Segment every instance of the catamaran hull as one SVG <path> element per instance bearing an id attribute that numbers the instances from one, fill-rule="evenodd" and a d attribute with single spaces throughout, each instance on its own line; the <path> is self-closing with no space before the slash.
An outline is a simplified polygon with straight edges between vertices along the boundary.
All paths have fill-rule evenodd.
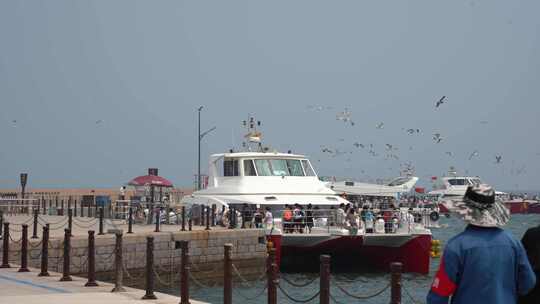
<path id="1" fill-rule="evenodd" d="M 373 234 L 354 236 L 340 236 L 308 235 L 294 234 L 288 235 L 286 234 L 281 236 L 281 246 L 280 251 L 282 259 L 292 258 L 294 260 L 308 256 L 315 256 L 323 254 L 327 254 L 331 255 L 333 259 L 340 259 L 349 260 L 355 263 L 363 263 L 380 269 L 389 270 L 389 265 L 393 262 L 399 262 L 403 263 L 405 272 L 411 272 L 425 274 L 429 272 L 430 262 L 431 238 L 431 234 L 409 235 L 395 235 Z"/>

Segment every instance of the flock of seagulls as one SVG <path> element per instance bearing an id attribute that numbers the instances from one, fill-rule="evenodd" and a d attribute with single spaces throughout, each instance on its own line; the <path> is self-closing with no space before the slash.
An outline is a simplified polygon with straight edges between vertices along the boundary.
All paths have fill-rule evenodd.
<path id="1" fill-rule="evenodd" d="M 398 154 L 399 148 L 395 145 L 387 142 L 383 147 L 378 149 L 385 152 L 382 155 L 385 160 L 401 160 Z M 377 151 L 373 143 L 364 143 L 356 141 L 351 144 L 357 150 L 365 150 L 369 156 L 375 157 L 382 156 Z M 342 122 L 351 126 L 355 126 L 352 113 L 347 107 L 342 111 L 337 112 L 336 116 L 336 120 Z M 328 146 L 321 146 L 321 151 L 333 157 L 354 153 L 351 151 L 347 152 L 336 148 L 332 148 Z M 406 172 L 411 175 L 414 171 L 414 167 L 411 162 L 400 163 L 400 172 Z M 448 103 L 448 97 L 445 95 L 435 100 L 434 106 L 435 110 L 440 108 Z M 420 135 L 424 132 L 420 128 L 414 127 L 410 127 L 400 129 L 410 135 Z M 440 132 L 432 133 L 432 140 L 434 144 L 440 144 L 444 142 L 444 137 Z M 333 110 L 333 107 L 323 106 L 313 106 L 308 106 L 308 110 L 317 111 L 324 111 Z M 468 154 L 468 160 L 473 161 L 481 156 L 479 150 L 474 150 Z M 494 155 L 495 160 L 494 163 L 498 165 L 503 163 L 503 155 Z M 385 128 L 385 123 L 381 121 L 375 124 L 375 130 L 381 130 Z M 445 150 L 444 155 L 451 158 L 456 156 L 454 152 Z M 516 174 L 525 172 L 525 167 L 513 170 Z M 483 120 L 478 122 L 484 126 L 490 122 Z M 339 138 L 339 142 L 345 142 L 345 138 Z M 409 145 L 407 150 L 412 151 L 413 146 Z M 346 161 L 352 161 L 349 155 Z M 535 155 L 540 156 L 540 151 Z"/>

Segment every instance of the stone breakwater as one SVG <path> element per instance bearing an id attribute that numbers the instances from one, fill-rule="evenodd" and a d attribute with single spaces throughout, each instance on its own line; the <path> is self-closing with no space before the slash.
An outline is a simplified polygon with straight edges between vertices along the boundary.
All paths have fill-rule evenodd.
<path id="1" fill-rule="evenodd" d="M 191 272 L 199 278 L 204 279 L 217 279 L 223 277 L 224 244 L 229 243 L 233 244 L 232 254 L 233 262 L 242 275 L 258 275 L 264 272 L 267 253 L 264 230 L 259 229 L 243 229 L 239 230 L 184 231 L 151 233 L 123 234 L 123 251 L 124 269 L 130 272 L 139 273 L 144 270 L 146 262 L 146 238 L 151 234 L 154 238 L 154 265 L 162 272 L 180 267 L 181 251 L 178 241 L 188 241 Z M 99 235 L 95 235 L 95 257 L 97 273 L 111 273 L 114 269 L 115 234 Z M 84 275 L 87 271 L 88 249 L 88 237 L 74 236 L 71 238 L 70 265 L 70 272 L 75 275 Z M 63 239 L 55 238 L 49 240 L 49 255 L 48 262 L 50 271 L 63 272 Z M 40 239 L 29 239 L 28 248 L 28 263 L 30 267 L 40 268 L 42 244 Z M 10 241 L 10 263 L 19 265 L 21 260 L 21 241 L 16 242 Z"/>

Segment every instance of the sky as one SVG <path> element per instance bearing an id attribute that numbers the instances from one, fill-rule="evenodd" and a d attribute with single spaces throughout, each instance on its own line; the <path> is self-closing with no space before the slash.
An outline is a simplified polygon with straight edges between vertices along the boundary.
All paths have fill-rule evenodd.
<path id="1" fill-rule="evenodd" d="M 17 187 L 19 172 L 29 172 L 29 187 L 117 187 L 155 166 L 177 186 L 192 186 L 197 169 L 197 108 L 202 105 L 202 130 L 217 127 L 202 140 L 203 174 L 210 154 L 239 148 L 244 132 L 241 122 L 251 115 L 262 122 L 264 144 L 281 151 L 289 150 L 309 156 L 319 175 L 346 177 L 364 180 L 397 176 L 406 162 L 413 166 L 423 185 L 429 186 L 431 176 L 441 176 L 453 165 L 460 174 L 477 175 L 498 189 L 540 189 L 540 145 L 538 138 L 540 103 L 540 2 L 535 0 L 435 1 L 232 1 L 78 1 L 74 0 L 28 1 L 4 0 L 0 5 L 0 188 Z M 354 124 L 336 119 L 337 113 L 348 111 Z M 408 135 L 408 128 L 421 129 L 419 134 Z M 446 95 L 444 103 L 436 109 L 435 102 Z M 438 132 L 443 140 L 437 144 L 432 138 Z M 386 154 L 396 154 L 400 159 L 387 159 Z M 321 152 L 325 148 L 347 153 Z M 387 143 L 398 150 L 385 151 Z M 366 148 L 353 146 L 356 141 Z M 502 156 L 499 164 L 494 156 Z"/>

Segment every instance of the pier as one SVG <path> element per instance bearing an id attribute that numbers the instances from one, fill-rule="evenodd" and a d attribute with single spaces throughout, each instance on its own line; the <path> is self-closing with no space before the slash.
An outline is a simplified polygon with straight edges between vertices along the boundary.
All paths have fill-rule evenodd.
<path id="1" fill-rule="evenodd" d="M 128 304 L 148 303 L 171 304 L 178 304 L 181 298 L 156 292 L 157 300 L 141 300 L 146 291 L 133 288 L 125 287 L 126 292 L 110 292 L 114 288 L 114 284 L 103 282 L 98 282 L 98 286 L 90 288 L 84 286 L 87 278 L 77 277 L 72 277 L 72 281 L 66 282 L 59 282 L 62 274 L 54 272 L 49 272 L 50 276 L 37 276 L 40 270 L 31 268 L 29 272 L 18 272 L 18 267 L 13 267 L 0 270 L 0 289 L 2 292 L 0 295 L 0 303 L 35 304 L 68 304 L 72 303 L 85 304 Z M 189 300 L 193 304 L 204 304 L 204 302 Z"/>

